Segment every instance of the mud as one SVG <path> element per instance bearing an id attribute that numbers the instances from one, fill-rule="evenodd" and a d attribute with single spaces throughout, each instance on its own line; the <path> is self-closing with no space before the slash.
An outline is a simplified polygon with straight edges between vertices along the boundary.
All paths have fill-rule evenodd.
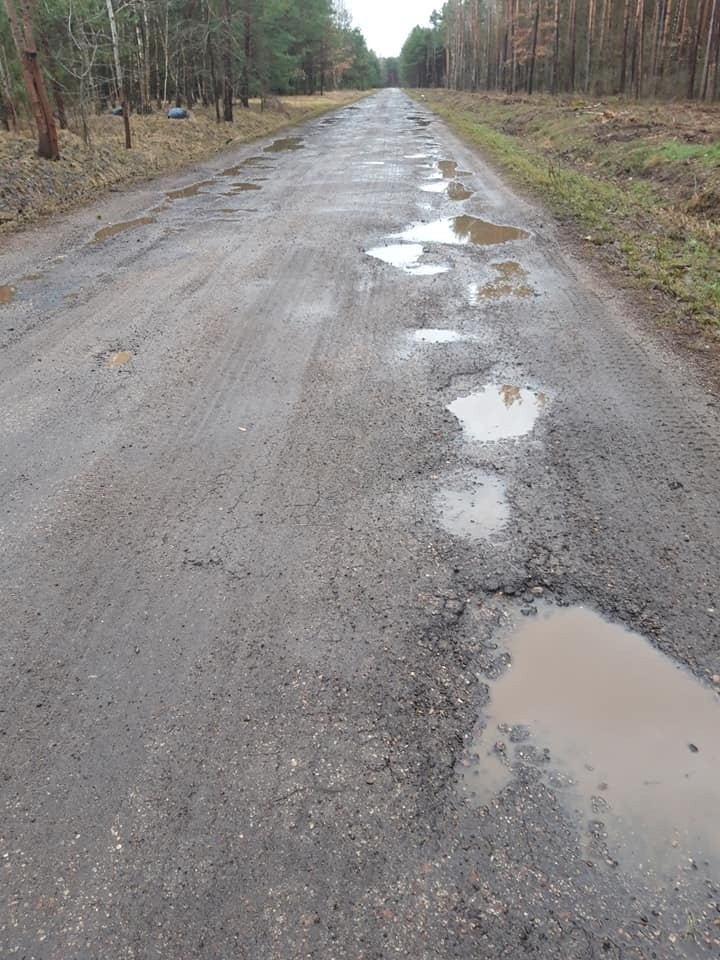
<path id="1" fill-rule="evenodd" d="M 229 196 L 250 191 L 256 191 L 262 189 L 260 184 L 253 182 L 243 182 L 234 184 L 229 191 L 224 191 L 224 196 Z"/>
<path id="2" fill-rule="evenodd" d="M 538 416 L 546 407 L 547 399 L 545 393 L 518 386 L 490 384 L 479 391 L 457 399 L 448 405 L 448 410 L 457 417 L 468 440 L 484 443 L 521 437 L 529 433 L 532 429 Z"/>
<path id="3" fill-rule="evenodd" d="M 0 285 L 0 305 L 6 305 L 10 303 L 14 300 L 16 293 L 16 288 L 11 285 Z"/>

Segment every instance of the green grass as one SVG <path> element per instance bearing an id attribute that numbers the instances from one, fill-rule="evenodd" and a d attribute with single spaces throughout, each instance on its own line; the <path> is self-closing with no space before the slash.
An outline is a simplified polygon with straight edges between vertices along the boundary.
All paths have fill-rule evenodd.
<path id="1" fill-rule="evenodd" d="M 716 332 L 720 331 L 720 228 L 708 217 L 694 218 L 666 192 L 666 184 L 643 175 L 661 163 L 670 183 L 677 168 L 683 166 L 682 175 L 687 179 L 688 161 L 714 166 L 720 162 L 720 143 L 705 144 L 641 140 L 638 134 L 625 142 L 593 140 L 588 118 L 570 109 L 559 111 L 557 105 L 545 101 L 512 103 L 425 91 L 427 104 L 447 120 L 454 129 L 516 183 L 544 201 L 557 214 L 572 222 L 597 246 L 610 245 L 611 259 L 616 262 L 618 257 L 639 283 L 667 295 L 670 314 L 692 319 Z"/>

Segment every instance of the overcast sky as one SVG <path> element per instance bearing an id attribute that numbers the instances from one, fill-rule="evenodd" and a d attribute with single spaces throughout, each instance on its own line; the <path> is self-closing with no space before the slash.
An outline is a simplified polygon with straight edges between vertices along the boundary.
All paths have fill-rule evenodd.
<path id="1" fill-rule="evenodd" d="M 397 56 L 407 36 L 415 25 L 427 26 L 432 10 L 441 8 L 443 0 L 345 0 L 345 5 L 352 16 L 353 26 L 359 27 L 363 33 L 369 47 L 380 57 Z"/>

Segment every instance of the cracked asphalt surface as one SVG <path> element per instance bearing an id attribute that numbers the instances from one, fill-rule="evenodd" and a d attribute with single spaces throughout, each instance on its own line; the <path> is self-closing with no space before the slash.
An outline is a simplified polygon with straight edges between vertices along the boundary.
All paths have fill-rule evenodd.
<path id="1" fill-rule="evenodd" d="M 685 360 L 668 352 L 628 301 L 577 259 L 548 214 L 513 194 L 486 165 L 425 109 L 391 89 L 292 132 L 303 139 L 271 153 L 255 144 L 177 177 L 128 191 L 5 242 L 0 267 L 16 298 L 0 308 L 0 446 L 2 622 L 0 717 L 0 956 L 53 960 L 112 958 L 414 958 L 656 958 L 720 956 L 717 863 L 690 857 L 673 874 L 627 861 L 612 830 L 584 821 L 565 800 L 557 766 L 518 754 L 509 782 L 479 807 L 461 786 L 457 772 L 484 718 L 494 679 L 508 667 L 504 641 L 538 604 L 584 604 L 634 629 L 712 688 L 720 669 L 718 626 L 720 440 L 718 399 Z M 542 390 L 546 403 L 530 433 L 513 441 L 469 444 L 448 405 L 490 383 Z M 448 271 L 422 276 L 365 255 L 410 226 L 460 214 L 525 229 L 531 236 L 499 245 L 423 244 L 420 263 Z M 444 532 L 434 500 L 443 484 L 469 482 L 478 470 L 503 480 L 508 520 L 490 540 Z M 523 291 L 474 297 L 471 286 L 495 281 L 491 264 L 511 260 L 522 265 Z M 428 189 L 442 159 L 454 159 L 472 196 L 461 201 Z M 418 328 L 448 328 L 462 335 L 447 343 L 414 342 Z M 98 228 L 142 219 L 96 242 Z"/>

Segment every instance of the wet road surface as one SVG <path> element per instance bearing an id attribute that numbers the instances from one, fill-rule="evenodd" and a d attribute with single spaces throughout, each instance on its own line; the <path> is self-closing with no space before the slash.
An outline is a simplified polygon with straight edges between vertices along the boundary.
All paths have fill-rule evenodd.
<path id="1" fill-rule="evenodd" d="M 6 242 L 0 258 L 0 467 L 3 601 L 0 709 L 0 956 L 32 958 L 475 958 L 649 958 L 719 956 L 720 639 L 718 635 L 720 440 L 718 404 L 690 367 L 658 344 L 624 298 L 601 284 L 574 255 L 546 213 L 518 198 L 438 121 L 398 91 L 385 91 L 335 114 L 177 177 L 138 188 Z"/>

